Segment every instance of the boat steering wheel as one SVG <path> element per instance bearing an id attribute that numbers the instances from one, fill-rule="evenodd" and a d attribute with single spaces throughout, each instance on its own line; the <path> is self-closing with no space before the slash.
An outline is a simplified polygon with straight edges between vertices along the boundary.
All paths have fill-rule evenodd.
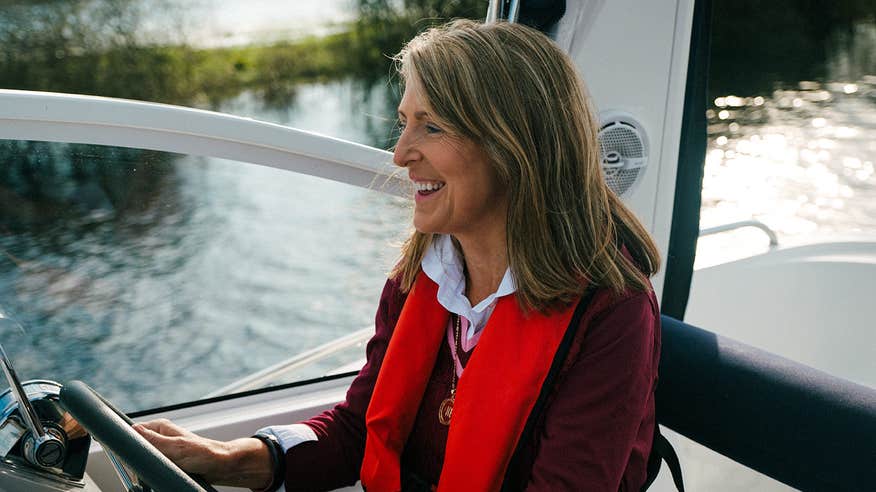
<path id="1" fill-rule="evenodd" d="M 141 480 L 158 492 L 217 492 L 213 487 L 188 475 L 159 451 L 131 427 L 132 421 L 82 381 L 73 381 L 64 385 L 60 392 L 60 402 L 81 425 L 98 441 L 127 466 L 131 468 Z"/>

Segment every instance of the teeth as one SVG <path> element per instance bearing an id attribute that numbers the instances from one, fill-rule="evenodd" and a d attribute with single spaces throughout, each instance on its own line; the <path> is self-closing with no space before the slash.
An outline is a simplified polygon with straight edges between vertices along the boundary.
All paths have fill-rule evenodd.
<path id="1" fill-rule="evenodd" d="M 445 183 L 437 182 L 415 182 L 414 184 L 416 191 L 434 191 L 439 189 L 443 187 Z"/>

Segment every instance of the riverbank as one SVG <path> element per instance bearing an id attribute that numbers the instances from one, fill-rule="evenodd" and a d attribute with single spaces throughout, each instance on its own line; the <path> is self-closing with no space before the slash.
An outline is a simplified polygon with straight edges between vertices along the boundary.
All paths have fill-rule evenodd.
<path id="1" fill-rule="evenodd" d="M 90 94 L 214 108 L 222 102 L 246 90 L 255 90 L 263 94 L 267 103 L 288 99 L 295 84 L 337 80 L 350 74 L 347 49 L 354 34 L 348 31 L 320 37 L 309 37 L 292 42 L 204 49 L 183 45 L 143 46 L 118 46 L 98 52 L 82 53 L 75 49 L 56 49 L 50 61 L 45 50 L 11 51 L 0 57 L 0 87 L 20 89 Z"/>
<path id="2" fill-rule="evenodd" d="M 197 43 L 185 27 L 196 12 L 168 4 L 160 14 L 146 14 L 138 2 L 117 6 L 107 1 L 98 1 L 91 12 L 76 3 L 38 5 L 22 4 L 0 11 L 0 87 L 4 88 L 86 94 L 143 100 L 215 109 L 223 102 L 245 91 L 256 92 L 270 108 L 288 105 L 294 96 L 295 85 L 353 79 L 369 85 L 385 80 L 391 68 L 391 58 L 416 32 L 452 18 L 478 16 L 482 13 L 473 0 L 464 0 L 445 5 L 434 5 L 426 0 L 408 2 L 404 7 L 391 7 L 381 0 L 357 0 L 354 20 L 334 25 L 327 33 L 271 42 L 209 47 Z M 164 19 L 156 32 L 148 22 L 150 15 Z"/>

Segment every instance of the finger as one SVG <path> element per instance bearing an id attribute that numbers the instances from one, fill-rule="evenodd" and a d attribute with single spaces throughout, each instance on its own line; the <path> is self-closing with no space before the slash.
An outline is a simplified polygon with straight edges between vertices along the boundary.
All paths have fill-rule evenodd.
<path id="1" fill-rule="evenodd" d="M 184 436 L 190 434 L 187 430 L 175 424 L 171 421 L 167 419 L 157 419 L 154 420 L 138 424 L 148 429 L 160 434 L 167 436 Z"/>
<path id="2" fill-rule="evenodd" d="M 141 424 L 136 424 L 132 427 L 136 431 L 146 440 L 165 454 L 167 454 L 164 448 L 170 449 L 171 447 L 169 442 L 169 438 L 159 433 L 154 431 L 146 426 Z"/>
<path id="3" fill-rule="evenodd" d="M 136 424 L 133 428 L 164 455 L 184 470 L 191 473 L 205 474 L 209 472 L 215 472 L 215 453 L 211 452 L 213 446 L 222 446 L 220 442 L 206 439 L 193 435 L 194 439 L 184 436 L 165 436 L 142 425 Z"/>
<path id="4" fill-rule="evenodd" d="M 200 472 L 200 462 L 196 444 L 188 440 L 184 437 L 174 436 L 166 436 L 144 427 L 137 429 L 135 428 L 142 436 L 160 452 L 184 470 L 191 472 Z"/>

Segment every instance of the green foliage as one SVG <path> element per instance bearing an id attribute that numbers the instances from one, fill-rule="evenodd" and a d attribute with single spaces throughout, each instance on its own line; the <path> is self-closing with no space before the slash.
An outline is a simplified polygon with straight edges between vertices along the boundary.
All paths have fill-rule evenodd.
<path id="1" fill-rule="evenodd" d="M 175 35 L 174 26 L 168 26 L 161 37 L 172 41 L 158 46 L 142 37 L 145 10 L 164 9 L 162 17 L 173 18 L 180 15 L 168 0 L 43 0 L 14 2 L 0 11 L 0 87 L 100 95 L 170 103 L 212 107 L 246 89 L 258 91 L 270 105 L 288 102 L 298 83 L 354 77 L 369 84 L 384 80 L 390 72 L 391 58 L 417 32 L 455 17 L 481 17 L 485 11 L 484 2 L 471 0 L 440 1 L 436 0 L 356 0 L 357 19 L 335 34 L 272 44 L 210 49 L 195 48 L 187 44 L 183 35 Z"/>
<path id="2" fill-rule="evenodd" d="M 754 0 L 717 0 L 712 4 L 710 91 L 710 98 L 731 93 L 739 95 L 759 95 L 785 85 L 795 86 L 799 80 L 823 79 L 828 76 L 826 62 L 839 41 L 838 34 L 853 29 L 857 23 L 876 21 L 876 3 L 872 0 L 839 0 L 826 4 L 819 0 L 780 0 L 769 2 Z M 875 63 L 870 69 L 876 70 Z"/>
<path id="3" fill-rule="evenodd" d="M 176 49 L 152 46 L 136 36 L 144 32 L 143 21 L 146 12 L 161 9 L 170 19 L 175 13 L 167 0 L 44 0 L 14 2 L 0 9 L 0 73 L 0 87 L 66 92 L 169 101 L 184 101 L 192 92 L 186 86 L 191 79 L 190 60 Z"/>
<path id="4" fill-rule="evenodd" d="M 455 18 L 481 19 L 485 16 L 487 3 L 481 0 L 404 0 L 400 2 L 391 0 L 356 0 L 358 17 L 351 25 L 350 70 L 358 77 L 373 81 L 382 79 L 391 73 L 392 56 L 400 51 L 404 43 L 423 30 L 446 22 Z"/>

